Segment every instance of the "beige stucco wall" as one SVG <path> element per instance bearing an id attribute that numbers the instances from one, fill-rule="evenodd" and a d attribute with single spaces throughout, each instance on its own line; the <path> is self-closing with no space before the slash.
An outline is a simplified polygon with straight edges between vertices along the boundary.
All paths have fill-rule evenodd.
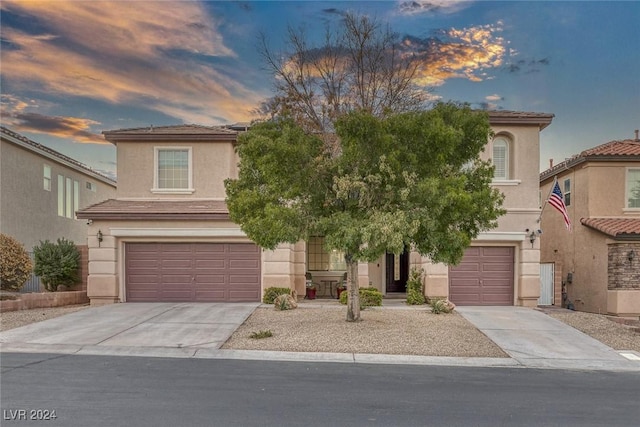
<path id="1" fill-rule="evenodd" d="M 632 163 L 597 163 L 593 162 L 580 164 L 567 170 L 562 171 L 557 175 L 562 191 L 564 179 L 571 178 L 571 205 L 566 208 L 572 223 L 572 232 L 568 232 L 565 228 L 561 214 L 548 204 L 543 211 L 541 226 L 544 232 L 541 238 L 541 262 L 554 262 L 561 270 L 561 278 L 565 283 L 568 301 L 573 302 L 575 310 L 597 313 L 621 314 L 630 309 L 628 302 L 624 302 L 622 296 L 627 297 L 629 293 L 608 291 L 608 252 L 607 245 L 614 241 L 602 233 L 581 225 L 580 218 L 618 216 L 628 218 L 640 216 L 640 211 L 625 210 L 625 193 L 626 167 L 635 165 Z M 541 184 L 541 193 L 543 198 L 547 198 L 554 180 L 550 179 Z M 569 272 L 572 276 L 572 283 L 566 282 Z M 636 301 L 630 297 L 628 301 Z"/>
<path id="2" fill-rule="evenodd" d="M 237 159 L 232 142 L 191 142 L 169 141 L 167 142 L 137 142 L 119 143 L 117 147 L 118 181 L 118 189 L 117 198 L 166 198 L 170 199 L 183 198 L 202 198 L 223 200 L 225 198 L 224 179 L 237 176 Z M 154 147 L 191 147 L 192 151 L 193 173 L 193 186 L 194 192 L 190 194 L 165 194 L 152 192 L 154 184 Z"/>
<path id="3" fill-rule="evenodd" d="M 515 248 L 514 285 L 514 305 L 535 307 L 540 294 L 540 277 L 539 273 L 540 251 L 540 242 L 537 234 L 533 246 L 529 241 L 529 234 L 541 228 L 538 220 L 540 211 L 539 196 L 539 126 L 514 126 L 492 126 L 495 136 L 505 136 L 510 142 L 510 179 L 506 181 L 493 180 L 492 186 L 505 195 L 503 206 L 507 213 L 498 219 L 498 226 L 494 229 L 482 233 L 472 242 L 472 246 L 510 246 Z M 425 270 L 425 295 L 432 297 L 449 297 L 449 268 L 446 264 L 433 263 L 427 258 L 423 258 L 420 266 Z M 484 161 L 490 159 L 492 154 L 492 142 L 490 140 L 481 156 Z"/>
<path id="4" fill-rule="evenodd" d="M 70 167 L 38 154 L 3 139 L 0 143 L 0 232 L 11 235 L 23 243 L 28 252 L 42 240 L 54 241 L 59 238 L 66 238 L 80 245 L 86 244 L 87 232 L 86 220 L 79 220 L 58 216 L 58 174 L 79 182 L 79 207 L 83 208 L 115 196 L 115 187 Z M 51 166 L 51 191 L 45 190 L 43 184 L 43 165 Z M 87 182 L 94 183 L 97 187 L 95 193 L 85 187 Z"/>

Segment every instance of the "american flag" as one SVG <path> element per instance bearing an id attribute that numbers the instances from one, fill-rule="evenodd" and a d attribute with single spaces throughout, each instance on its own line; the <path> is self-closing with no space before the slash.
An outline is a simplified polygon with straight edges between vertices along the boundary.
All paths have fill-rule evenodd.
<path id="1" fill-rule="evenodd" d="M 571 231 L 571 222 L 568 215 L 566 207 L 560 187 L 557 181 L 556 181 L 552 191 L 547 202 L 558 210 L 563 216 L 566 228 Z"/>

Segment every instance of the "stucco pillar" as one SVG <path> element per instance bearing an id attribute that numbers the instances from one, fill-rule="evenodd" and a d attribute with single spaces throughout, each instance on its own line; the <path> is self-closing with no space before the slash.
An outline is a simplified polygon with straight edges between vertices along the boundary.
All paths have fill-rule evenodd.
<path id="1" fill-rule="evenodd" d="M 95 223 L 88 227 L 88 265 L 87 292 L 91 305 L 103 305 L 122 301 L 119 294 L 119 275 L 117 269 L 117 242 L 115 237 L 110 235 L 110 228 Z M 102 241 L 99 241 L 98 236 L 99 230 L 102 235 Z"/>
<path id="2" fill-rule="evenodd" d="M 530 246 L 529 242 L 523 242 L 520 247 L 518 268 L 519 272 L 516 276 L 518 279 L 516 293 L 517 294 L 516 305 L 527 307 L 536 307 L 540 296 L 540 254 L 538 241 L 537 240 L 531 248 L 526 246 Z"/>
<path id="3" fill-rule="evenodd" d="M 448 265 L 441 263 L 433 263 L 430 259 L 425 257 L 426 258 L 422 258 L 422 268 L 425 274 L 424 279 L 424 291 L 425 295 L 428 299 L 433 298 L 448 298 L 449 294 L 448 278 Z"/>
<path id="4" fill-rule="evenodd" d="M 281 244 L 274 250 L 264 250 L 263 255 L 262 273 L 263 279 L 262 284 L 263 288 L 262 291 L 267 288 L 272 287 L 288 287 L 295 290 L 295 251 L 295 245 L 289 244 Z"/>
<path id="5" fill-rule="evenodd" d="M 370 280 L 369 279 L 369 263 L 365 261 L 361 261 L 359 262 L 358 263 L 358 286 L 361 288 L 369 287 Z"/>

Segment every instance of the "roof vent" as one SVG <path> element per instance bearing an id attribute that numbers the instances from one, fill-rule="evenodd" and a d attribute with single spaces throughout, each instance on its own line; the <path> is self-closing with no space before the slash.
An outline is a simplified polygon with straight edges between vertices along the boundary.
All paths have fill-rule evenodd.
<path id="1" fill-rule="evenodd" d="M 639 134 L 640 130 L 636 129 L 635 132 L 635 141 L 640 141 Z"/>

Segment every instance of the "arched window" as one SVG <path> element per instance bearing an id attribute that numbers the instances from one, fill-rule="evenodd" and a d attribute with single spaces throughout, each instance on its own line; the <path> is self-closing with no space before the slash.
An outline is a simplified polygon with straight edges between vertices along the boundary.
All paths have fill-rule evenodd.
<path id="1" fill-rule="evenodd" d="M 507 180 L 510 178 L 509 173 L 509 141 L 503 137 L 498 137 L 493 142 L 493 153 L 492 162 L 495 167 L 494 175 L 494 179 L 501 180 Z"/>

